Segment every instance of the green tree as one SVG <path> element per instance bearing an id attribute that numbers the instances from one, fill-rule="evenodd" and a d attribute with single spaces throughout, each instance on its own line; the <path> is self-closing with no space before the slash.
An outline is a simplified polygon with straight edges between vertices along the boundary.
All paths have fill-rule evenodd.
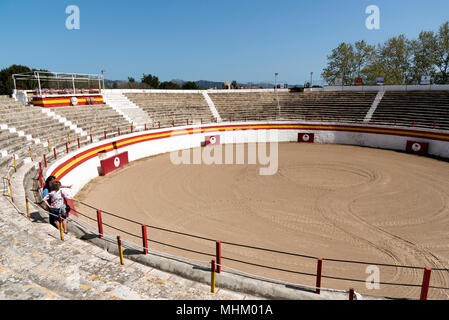
<path id="1" fill-rule="evenodd" d="M 128 86 L 129 88 L 133 88 L 136 87 L 136 83 L 134 78 L 132 77 L 128 77 Z"/>
<path id="2" fill-rule="evenodd" d="M 200 89 L 196 83 L 192 81 L 188 81 L 183 84 L 182 89 L 187 90 L 198 90 Z"/>
<path id="3" fill-rule="evenodd" d="M 440 26 L 438 32 L 422 31 L 416 39 L 410 40 L 403 35 L 391 38 L 386 41 L 375 46 L 368 45 L 362 40 L 354 44 L 342 43 L 327 57 L 328 61 L 327 66 L 323 69 L 322 76 L 327 83 L 334 84 L 336 78 L 343 78 L 343 85 L 351 85 L 354 77 L 363 77 L 366 84 L 375 84 L 376 77 L 384 77 L 386 85 L 401 85 L 419 83 L 423 75 L 429 75 L 433 77 L 436 83 L 449 83 L 449 21 Z"/>
<path id="4" fill-rule="evenodd" d="M 353 54 L 354 60 L 353 62 L 355 75 L 358 77 L 366 78 L 366 69 L 373 60 L 376 54 L 375 46 L 369 45 L 363 40 L 361 41 L 355 42 L 354 47 L 354 52 Z"/>
<path id="5" fill-rule="evenodd" d="M 437 38 L 433 31 L 424 31 L 419 34 L 419 38 L 410 42 L 411 47 L 412 61 L 411 74 L 412 78 L 415 83 L 419 84 L 422 76 L 427 75 L 431 75 L 434 79 L 436 72 L 436 68 L 435 66 L 437 59 L 436 53 L 438 49 Z"/>
<path id="6" fill-rule="evenodd" d="M 150 86 L 150 88 L 154 89 L 158 89 L 160 84 L 159 80 L 157 76 L 154 76 L 150 74 L 143 74 L 143 76 L 141 80 L 141 82 L 146 84 Z"/>
<path id="7" fill-rule="evenodd" d="M 159 88 L 162 89 L 169 89 L 171 90 L 176 89 L 180 89 L 180 86 L 175 83 L 174 83 L 170 81 L 167 81 L 160 83 Z"/>
<path id="8" fill-rule="evenodd" d="M 14 64 L 7 68 L 0 70 L 0 95 L 9 95 L 13 93 L 14 87 L 14 83 L 12 77 L 13 74 L 28 72 L 33 71 L 29 67 L 21 65 L 16 65 Z M 32 81 L 23 81 L 17 86 L 27 90 L 34 89 L 35 85 L 33 85 Z"/>
<path id="9" fill-rule="evenodd" d="M 238 87 L 237 81 L 235 80 L 233 80 L 231 84 L 232 89 L 237 89 Z"/>
<path id="10" fill-rule="evenodd" d="M 447 22 L 440 26 L 439 31 L 436 37 L 437 39 L 437 46 L 435 54 L 435 61 L 436 67 L 438 71 L 436 75 L 436 82 L 442 84 L 449 84 L 449 22 Z"/>
<path id="11" fill-rule="evenodd" d="M 400 85 L 411 84 L 413 79 L 412 72 L 412 59 L 411 42 L 403 35 L 399 35 L 401 36 L 389 38 L 384 44 L 379 45 L 376 62 L 376 69 L 380 69 L 385 79 L 385 84 L 390 85 Z"/>
<path id="12" fill-rule="evenodd" d="M 344 85 L 352 85 L 355 71 L 356 67 L 354 62 L 355 60 L 355 54 L 353 45 L 344 42 L 339 44 L 337 48 L 333 49 L 331 54 L 327 57 L 328 61 L 328 65 L 323 71 L 321 75 L 326 82 L 330 84 L 335 84 L 335 80 L 338 78 L 342 79 Z"/>

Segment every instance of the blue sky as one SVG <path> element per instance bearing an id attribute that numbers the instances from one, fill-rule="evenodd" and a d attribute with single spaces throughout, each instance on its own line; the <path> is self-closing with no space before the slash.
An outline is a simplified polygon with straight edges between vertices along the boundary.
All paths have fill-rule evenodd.
<path id="1" fill-rule="evenodd" d="M 98 73 L 104 68 L 108 79 L 126 79 L 130 76 L 140 79 L 143 73 L 151 73 L 163 81 L 174 79 L 228 81 L 236 80 L 242 82 L 273 81 L 274 72 L 279 72 L 279 80 L 294 84 L 302 84 L 310 78 L 310 72 L 314 72 L 314 79 L 318 78 L 327 61 L 326 56 L 341 42 L 353 42 L 364 39 L 373 45 L 402 33 L 413 39 L 423 30 L 437 30 L 440 25 L 449 19 L 449 0 L 339 0 L 324 0 L 309 1 L 296 0 L 272 1 L 235 0 L 217 1 L 211 0 L 169 1 L 138 0 L 134 1 L 78 0 L 0 0 L 0 69 L 15 64 L 63 72 Z M 366 15 L 365 10 L 368 5 L 377 5 L 380 10 L 380 30 L 368 30 L 365 26 Z M 68 5 L 77 5 L 80 10 L 80 30 L 68 30 L 65 25 L 68 15 L 65 11 Z"/>

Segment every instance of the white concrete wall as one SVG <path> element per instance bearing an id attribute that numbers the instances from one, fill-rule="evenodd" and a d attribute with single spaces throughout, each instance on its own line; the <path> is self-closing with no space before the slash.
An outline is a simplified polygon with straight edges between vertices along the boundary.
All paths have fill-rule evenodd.
<path id="1" fill-rule="evenodd" d="M 424 91 L 428 90 L 439 91 L 449 91 L 449 85 L 431 84 L 433 85 L 400 85 L 368 86 L 331 86 L 320 88 L 305 88 L 304 91 Z"/>
<path id="2" fill-rule="evenodd" d="M 258 142 L 282 142 L 297 141 L 298 132 L 315 133 L 315 142 L 348 145 L 353 145 L 378 148 L 404 151 L 407 140 L 429 142 L 429 154 L 449 158 L 449 142 L 436 140 L 395 135 L 388 135 L 369 133 L 346 131 L 306 130 L 291 129 L 261 129 L 259 130 L 238 130 L 200 133 L 177 136 L 169 136 L 165 138 L 138 143 L 119 149 L 118 152 L 128 151 L 130 162 L 158 154 L 199 147 L 206 136 L 220 135 L 222 144 L 233 143 Z M 91 180 L 99 176 L 100 160 L 98 156 L 85 162 L 63 177 L 60 181 L 65 185 L 72 185 L 72 196 L 80 190 Z M 142 131 L 128 135 L 101 141 L 84 147 L 60 159 L 51 165 L 47 171 L 46 176 L 50 175 L 56 167 L 73 156 L 82 152 L 116 140 L 140 136 Z M 272 124 L 300 124 L 293 122 L 247 122 L 237 123 L 233 122 L 229 125 Z M 168 128 L 148 131 L 146 133 L 152 133 L 171 131 Z M 200 128 L 200 126 L 175 127 L 176 130 L 194 128 Z M 315 125 L 331 125 L 342 126 L 342 124 L 330 123 L 318 123 Z M 425 132 L 436 133 L 448 133 L 440 130 L 428 130 Z M 417 132 L 416 128 L 400 128 Z M 202 128 L 213 127 L 217 125 L 206 125 Z M 388 127 L 376 126 L 376 128 L 388 129 Z M 222 123 L 216 126 L 222 126 L 227 124 Z M 360 124 L 361 129 L 367 127 Z"/>
<path id="3" fill-rule="evenodd" d="M 229 90 L 227 89 L 223 89 L 191 90 L 174 90 L 152 89 L 103 89 L 102 92 L 103 94 L 112 93 L 120 93 L 124 94 L 129 93 L 169 93 L 173 94 L 179 93 L 177 94 L 186 93 L 201 93 L 205 92 L 212 93 L 237 93 L 260 92 L 274 92 L 274 88 L 272 89 L 233 89 Z M 276 92 L 288 92 L 288 89 L 277 89 Z"/>

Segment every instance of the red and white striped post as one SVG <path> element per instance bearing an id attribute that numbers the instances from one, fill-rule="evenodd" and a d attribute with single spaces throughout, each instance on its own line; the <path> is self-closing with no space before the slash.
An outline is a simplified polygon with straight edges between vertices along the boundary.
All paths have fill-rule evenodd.
<path id="1" fill-rule="evenodd" d="M 66 152 L 68 155 L 69 152 L 68 143 L 64 144 L 66 145 Z"/>
<path id="2" fill-rule="evenodd" d="M 131 133 L 133 133 L 133 125 L 132 123 L 130 129 L 131 127 Z"/>
<path id="3" fill-rule="evenodd" d="M 90 142 L 93 143 L 93 137 L 91 132 L 90 137 Z"/>
<path id="4" fill-rule="evenodd" d="M 216 259 L 217 269 L 217 273 L 221 273 L 221 241 L 216 241 Z"/>
<path id="5" fill-rule="evenodd" d="M 118 128 L 118 136 L 120 136 L 120 128 Z"/>
<path id="6" fill-rule="evenodd" d="M 174 128 L 175 124 L 174 119 L 172 119 L 172 125 Z"/>
<path id="7" fill-rule="evenodd" d="M 107 132 L 108 131 L 104 130 L 104 139 L 107 139 Z"/>
<path id="8" fill-rule="evenodd" d="M 316 284 L 316 294 L 320 294 L 321 283 L 322 273 L 322 264 L 323 260 L 322 258 L 318 258 L 317 261 L 317 267 Z"/>
<path id="9" fill-rule="evenodd" d="M 80 140 L 78 136 L 77 141 L 78 145 L 78 149 L 80 149 Z"/>
<path id="10" fill-rule="evenodd" d="M 158 126 L 160 129 L 160 121 L 158 121 Z"/>
<path id="11" fill-rule="evenodd" d="M 142 224 L 142 234 L 143 246 L 144 250 L 143 248 L 143 254 L 147 254 L 148 253 L 147 236 L 147 232 L 146 225 L 144 224 Z"/>
<path id="12" fill-rule="evenodd" d="M 54 156 L 54 160 L 57 160 L 57 155 L 56 148 L 53 148 Z"/>
<path id="13" fill-rule="evenodd" d="M 98 226 L 99 238 L 103 238 L 103 231 L 102 220 L 101 211 L 99 210 L 97 210 L 97 222 Z"/>
<path id="14" fill-rule="evenodd" d="M 420 300 L 427 300 L 428 293 L 429 287 L 430 282 L 431 270 L 430 268 L 425 268 L 423 278 L 422 285 L 421 289 Z"/>
<path id="15" fill-rule="evenodd" d="M 147 124 L 145 122 L 144 126 L 144 130 L 147 131 Z"/>
<path id="16" fill-rule="evenodd" d="M 47 168 L 47 162 L 45 152 L 43 155 L 44 167 Z"/>

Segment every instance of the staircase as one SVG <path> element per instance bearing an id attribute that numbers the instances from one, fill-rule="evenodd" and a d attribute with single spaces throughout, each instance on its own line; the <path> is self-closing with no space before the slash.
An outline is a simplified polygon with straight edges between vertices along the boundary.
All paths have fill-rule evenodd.
<path id="1" fill-rule="evenodd" d="M 113 90 L 103 91 L 103 98 L 106 104 L 107 104 L 120 114 L 131 123 L 132 123 L 137 130 L 144 128 L 145 124 L 149 124 L 152 120 L 146 112 L 145 112 L 120 92 L 114 92 Z"/>

